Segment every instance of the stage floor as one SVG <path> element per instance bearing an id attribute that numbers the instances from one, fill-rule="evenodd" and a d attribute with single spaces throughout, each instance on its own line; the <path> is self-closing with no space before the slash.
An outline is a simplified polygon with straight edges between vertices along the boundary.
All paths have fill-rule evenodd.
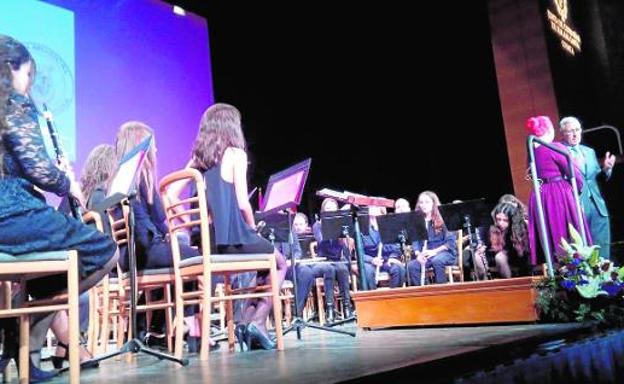
<path id="1" fill-rule="evenodd" d="M 189 355 L 191 362 L 187 368 L 143 354 L 129 363 L 125 358 L 119 361 L 111 359 L 102 363 L 100 368 L 84 371 L 81 376 L 81 383 L 136 383 L 140 381 L 147 384 L 184 383 L 302 383 L 331 383 L 351 380 L 386 371 L 409 366 L 416 366 L 444 358 L 537 337 L 553 337 L 583 327 L 577 324 L 539 325 L 524 325 L 479 326 L 471 327 L 391 329 L 368 331 L 357 330 L 357 337 L 353 337 L 306 328 L 303 332 L 301 341 L 297 340 L 295 332 L 290 332 L 285 339 L 285 348 L 284 352 L 260 351 L 229 353 L 223 341 L 221 350 L 212 353 L 208 362 L 200 362 L 196 355 Z M 54 379 L 51 383 L 67 383 L 67 374 Z M 355 326 L 347 326 L 342 329 L 356 330 Z M 49 369 L 46 362 L 44 368 Z"/>

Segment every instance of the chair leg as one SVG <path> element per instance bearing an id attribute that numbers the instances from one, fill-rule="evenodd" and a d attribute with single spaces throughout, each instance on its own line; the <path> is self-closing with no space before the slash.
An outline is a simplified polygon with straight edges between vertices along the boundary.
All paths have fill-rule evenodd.
<path id="1" fill-rule="evenodd" d="M 292 301 L 290 297 L 290 293 L 286 291 L 285 296 L 284 303 L 285 307 L 284 310 L 284 314 L 287 326 L 290 326 L 292 321 L 292 312 L 291 305 Z"/>
<path id="2" fill-rule="evenodd" d="M 219 300 L 218 304 L 219 318 L 219 322 L 220 330 L 223 334 L 224 333 L 226 328 L 225 321 L 226 316 L 225 303 L 223 300 Z M 215 290 L 215 293 L 218 298 L 222 298 L 224 295 L 223 288 L 223 284 L 217 284 L 217 286 Z"/>
<path id="3" fill-rule="evenodd" d="M 205 272 L 202 290 L 202 304 L 200 312 L 202 316 L 201 327 L 202 327 L 201 332 L 200 360 L 204 361 L 208 360 L 209 355 L 210 337 L 211 310 L 212 308 L 211 292 L 212 288 L 211 275 L 209 272 Z"/>
<path id="4" fill-rule="evenodd" d="M 110 328 L 109 328 L 111 320 L 110 315 L 110 307 L 111 303 L 110 294 L 110 284 L 108 276 L 103 280 L 101 299 L 102 306 L 101 315 L 101 330 L 99 339 L 99 343 L 98 352 L 106 353 L 108 345 L 109 338 Z"/>
<path id="5" fill-rule="evenodd" d="M 321 285 L 323 284 L 323 280 L 317 277 L 316 282 L 317 306 L 319 319 L 318 318 L 320 326 L 321 325 L 325 325 L 325 319 L 324 298 L 323 293 L 321 289 Z"/>
<path id="6" fill-rule="evenodd" d="M 12 309 L 12 289 L 11 282 L 0 282 L 0 284 L 3 284 L 4 292 L 4 308 L 8 309 Z M 8 364 L 3 373 L 3 382 L 9 382 L 12 380 L 11 373 Z"/>
<path id="7" fill-rule="evenodd" d="M 99 322 L 98 315 L 99 309 L 98 300 L 97 287 L 94 287 L 89 290 L 89 323 L 87 333 L 87 349 L 91 355 L 94 355 L 98 344 L 97 342 L 99 327 Z"/>
<path id="8" fill-rule="evenodd" d="M 228 346 L 229 350 L 233 352 L 235 348 L 234 321 L 233 300 L 228 300 L 226 304 L 227 333 L 228 337 Z M 231 288 L 230 276 L 226 274 L 224 278 L 224 293 L 227 297 L 232 295 Z"/>
<path id="9" fill-rule="evenodd" d="M 25 383 L 23 384 L 29 383 L 30 351 L 29 347 L 30 329 L 30 315 L 29 314 L 25 315 L 20 315 L 20 334 L 19 338 L 20 342 L 19 351 L 19 378 L 20 384 Z"/>
<path id="10" fill-rule="evenodd" d="M 68 273 L 68 294 L 69 308 L 68 312 L 69 324 L 69 346 L 70 384 L 78 384 L 80 381 L 80 358 L 79 354 L 80 340 L 79 317 L 79 296 L 78 257 L 76 251 L 70 252 L 70 267 Z"/>
<path id="11" fill-rule="evenodd" d="M 165 309 L 166 332 L 167 344 L 168 351 L 171 353 L 173 350 L 173 308 L 173 304 L 171 293 L 171 285 L 166 283 L 165 288 L 165 300 L 168 305 Z"/>
<path id="12" fill-rule="evenodd" d="M 146 330 L 150 331 L 149 330 L 152 323 L 152 310 L 148 308 L 150 308 L 150 304 L 152 304 L 152 299 L 151 301 L 152 293 L 152 289 L 150 288 L 145 288 L 144 292 L 145 300 L 145 305 L 146 309 L 145 313 L 146 317 Z"/>
<path id="13" fill-rule="evenodd" d="M 175 290 L 175 340 L 174 353 L 176 358 L 181 359 L 183 354 L 183 347 L 184 325 L 184 301 L 182 296 L 183 292 L 183 284 L 181 279 L 176 279 Z"/>
<path id="14" fill-rule="evenodd" d="M 273 307 L 273 311 L 275 324 L 275 328 L 277 343 L 277 350 L 284 350 L 284 345 L 283 338 L 281 301 L 279 296 L 280 288 L 278 280 L 277 273 L 276 261 L 273 256 L 271 263 L 271 268 L 270 272 L 271 284 Z"/>

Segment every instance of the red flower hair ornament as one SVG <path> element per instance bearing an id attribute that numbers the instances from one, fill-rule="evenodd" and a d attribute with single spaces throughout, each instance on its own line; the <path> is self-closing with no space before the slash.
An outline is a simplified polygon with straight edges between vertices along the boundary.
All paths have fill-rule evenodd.
<path id="1" fill-rule="evenodd" d="M 545 116 L 536 116 L 528 119 L 526 123 L 526 129 L 528 133 L 536 136 L 540 137 L 547 133 L 551 129 L 554 127 L 549 117 Z"/>

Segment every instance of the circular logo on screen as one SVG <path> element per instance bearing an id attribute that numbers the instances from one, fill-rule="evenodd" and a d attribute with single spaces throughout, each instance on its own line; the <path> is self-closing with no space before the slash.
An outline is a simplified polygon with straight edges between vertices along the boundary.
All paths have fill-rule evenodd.
<path id="1" fill-rule="evenodd" d="M 568 7 L 567 0 L 554 0 L 555 5 L 558 13 L 562 21 L 565 22 L 567 18 L 568 14 Z"/>
<path id="2" fill-rule="evenodd" d="M 45 102 L 50 110 L 55 114 L 59 114 L 63 112 L 70 106 L 73 101 L 75 96 L 74 85 L 74 79 L 69 67 L 60 55 L 50 48 L 42 44 L 30 42 L 25 44 L 36 62 L 36 68 L 35 81 L 31 90 L 31 94 L 34 100 L 40 105 Z"/>

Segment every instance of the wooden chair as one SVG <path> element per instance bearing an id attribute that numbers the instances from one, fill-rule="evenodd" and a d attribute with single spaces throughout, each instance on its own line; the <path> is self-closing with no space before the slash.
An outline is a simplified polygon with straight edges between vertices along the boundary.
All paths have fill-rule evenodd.
<path id="1" fill-rule="evenodd" d="M 119 348 L 123 342 L 123 337 L 119 338 L 118 327 L 120 323 L 123 330 L 123 322 L 120 309 L 123 296 L 117 277 L 112 277 L 108 275 L 103 278 L 101 282 L 89 291 L 89 326 L 87 334 L 87 349 L 93 355 L 95 355 L 107 352 L 111 330 L 111 323 L 114 336 L 117 342 Z M 104 232 L 103 220 L 99 213 L 92 211 L 87 211 L 83 216 L 83 221 L 87 224 L 95 226 L 99 231 Z M 122 275 L 119 267 L 117 265 L 117 276 Z M 109 220 L 108 216 L 104 219 Z"/>
<path id="2" fill-rule="evenodd" d="M 171 287 L 175 280 L 173 268 L 161 268 L 157 269 L 149 269 L 138 271 L 136 280 L 137 292 L 144 292 L 146 304 L 136 306 L 137 312 L 146 312 L 147 325 L 151 322 L 152 311 L 164 309 L 167 333 L 167 345 L 170 353 L 173 349 L 173 325 L 172 312 L 174 305 L 171 295 Z M 120 318 L 117 327 L 117 343 L 119 348 L 123 343 L 123 336 L 129 308 L 129 299 L 127 293 L 130 289 L 130 278 L 128 272 L 122 273 L 118 267 L 118 275 L 116 283 L 118 287 Z M 128 246 L 129 234 L 129 228 L 128 224 L 130 204 L 127 199 L 120 203 L 122 214 L 122 218 L 116 218 L 114 214 L 115 207 L 108 210 L 113 238 L 119 247 Z M 157 289 L 164 289 L 163 299 L 156 301 L 151 300 L 151 292 Z M 136 336 L 131 334 L 132 329 L 128 328 L 128 340 Z"/>
<path id="3" fill-rule="evenodd" d="M 172 247 L 175 278 L 175 305 L 176 317 L 175 357 L 182 358 L 182 330 L 184 306 L 200 304 L 202 311 L 210 311 L 213 302 L 224 299 L 227 304 L 226 308 L 228 331 L 228 341 L 230 350 L 234 350 L 234 325 L 232 300 L 238 299 L 272 297 L 273 311 L 278 350 L 283 350 L 282 313 L 275 254 L 212 254 L 210 247 L 211 242 L 209 228 L 210 219 L 205 194 L 206 187 L 201 173 L 193 169 L 186 169 L 168 174 L 160 183 L 160 192 L 166 215 Z M 199 227 L 202 247 L 200 256 L 181 261 L 177 233 L 194 227 Z M 260 270 L 269 270 L 270 286 L 231 289 L 231 275 L 239 273 Z M 173 199 L 167 194 L 169 187 L 180 182 L 192 182 L 198 192 L 197 196 L 181 200 Z M 209 344 L 210 322 L 202 320 L 200 360 L 207 360 L 209 352 Z M 212 273 L 224 275 L 224 296 L 214 297 L 211 291 Z M 185 292 L 184 281 L 199 281 L 198 289 Z M 210 319 L 209 314 L 204 314 L 201 319 Z"/>
<path id="4" fill-rule="evenodd" d="M 463 259 L 463 235 L 462 230 L 456 231 L 457 261 L 457 265 L 447 266 L 446 268 L 446 272 L 449 283 L 454 283 L 456 275 L 460 282 L 464 282 Z"/>
<path id="5" fill-rule="evenodd" d="M 70 383 L 79 383 L 80 368 L 79 345 L 79 314 L 78 310 L 79 290 L 78 256 L 76 251 L 66 251 L 44 252 L 27 254 L 16 256 L 0 253 L 0 281 L 4 281 L 5 301 L 5 309 L 0 309 L 0 318 L 20 317 L 19 373 L 20 382 L 29 383 L 30 352 L 29 345 L 30 315 L 37 313 L 54 312 L 68 309 L 69 317 L 69 357 Z M 11 281 L 16 281 L 20 283 L 20 289 L 26 289 L 26 284 L 28 280 L 48 275 L 61 274 L 67 274 L 68 292 L 56 298 L 41 300 L 31 300 L 26 294 L 25 301 L 15 308 L 11 306 Z"/>
<path id="6" fill-rule="evenodd" d="M 284 319 L 287 326 L 290 326 L 292 321 L 293 316 L 292 309 L 292 305 L 294 298 L 294 294 L 293 292 L 294 286 L 291 280 L 285 280 L 282 285 L 280 292 L 281 292 L 280 299 L 282 301 L 282 305 L 284 312 Z"/>

